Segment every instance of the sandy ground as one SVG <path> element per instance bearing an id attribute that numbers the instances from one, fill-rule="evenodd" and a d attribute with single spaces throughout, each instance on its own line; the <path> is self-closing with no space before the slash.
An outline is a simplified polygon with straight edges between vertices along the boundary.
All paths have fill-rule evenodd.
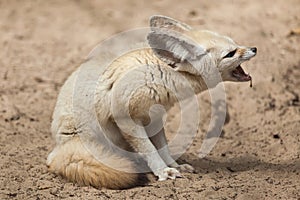
<path id="1" fill-rule="evenodd" d="M 256 0 L 248 1 L 244 0 L 176 1 L 166 0 L 152 1 L 120 1 L 72 0 L 34 1 L 0 0 L 0 153 L 1 158 L 0 169 L 0 199 L 242 199 L 300 199 L 300 104 L 299 100 L 300 88 L 300 36 L 289 36 L 290 30 L 300 26 L 300 0 L 294 0 Z M 238 43 L 258 47 L 258 56 L 244 66 L 252 74 L 254 87 L 250 88 L 248 83 L 236 84 L 226 82 L 226 91 L 231 121 L 223 127 L 223 136 L 210 154 L 205 159 L 200 159 L 197 152 L 203 140 L 209 117 L 209 100 L 207 92 L 199 96 L 203 110 L 203 124 L 190 150 L 183 155 L 181 159 L 194 165 L 198 173 L 193 174 L 184 174 L 184 178 L 162 182 L 152 182 L 146 186 L 122 191 L 114 190 L 99 190 L 89 187 L 79 187 L 47 172 L 45 161 L 54 144 L 50 131 L 51 116 L 59 90 L 66 79 L 97 43 L 120 31 L 146 26 L 150 15 L 161 14 L 170 16 L 200 28 L 213 30 L 233 37 Z M 176 111 L 171 111 L 174 119 L 167 123 L 170 131 L 175 124 Z"/>

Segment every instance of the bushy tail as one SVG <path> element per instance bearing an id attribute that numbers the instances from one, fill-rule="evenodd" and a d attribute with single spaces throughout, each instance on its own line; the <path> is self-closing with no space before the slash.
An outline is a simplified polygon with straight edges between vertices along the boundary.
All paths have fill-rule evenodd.
<path id="1" fill-rule="evenodd" d="M 124 189 L 133 187 L 138 185 L 143 184 L 148 180 L 145 175 L 134 173 L 128 173 L 124 171 L 134 171 L 135 167 L 134 163 L 128 159 L 120 157 L 112 153 L 105 152 L 106 159 L 108 159 L 110 163 L 115 163 L 118 169 L 125 169 L 122 171 L 116 170 L 105 165 L 97 160 L 85 149 L 80 140 L 79 137 L 75 137 L 63 144 L 56 147 L 49 155 L 47 160 L 47 164 L 50 171 L 65 177 L 69 180 L 77 183 L 81 185 L 88 185 L 92 186 L 96 188 L 101 188 L 103 187 L 111 189 Z"/>

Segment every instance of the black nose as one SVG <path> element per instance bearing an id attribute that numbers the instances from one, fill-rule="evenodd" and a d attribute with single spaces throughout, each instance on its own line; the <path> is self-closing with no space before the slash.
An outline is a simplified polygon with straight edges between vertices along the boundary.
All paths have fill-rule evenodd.
<path id="1" fill-rule="evenodd" d="M 251 50 L 252 52 L 257 53 L 257 48 L 256 47 L 252 47 Z"/>

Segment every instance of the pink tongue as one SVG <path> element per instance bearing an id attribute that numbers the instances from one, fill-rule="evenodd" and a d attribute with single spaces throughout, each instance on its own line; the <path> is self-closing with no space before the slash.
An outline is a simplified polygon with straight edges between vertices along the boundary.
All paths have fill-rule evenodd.
<path id="1" fill-rule="evenodd" d="M 252 77 L 251 79 L 251 76 L 245 73 L 241 66 L 238 66 L 234 71 L 233 69 L 232 75 L 238 79 L 240 81 L 251 81 Z"/>

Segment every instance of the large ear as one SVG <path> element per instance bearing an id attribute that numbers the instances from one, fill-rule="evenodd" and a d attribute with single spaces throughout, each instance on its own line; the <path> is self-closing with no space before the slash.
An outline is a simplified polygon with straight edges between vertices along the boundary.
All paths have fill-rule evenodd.
<path id="1" fill-rule="evenodd" d="M 192 29 L 187 25 L 170 18 L 163 16 L 152 16 L 150 19 L 151 32 L 147 35 L 148 42 L 153 51 L 157 57 L 171 66 L 176 70 L 181 71 L 185 71 L 193 74 L 197 73 L 195 68 L 189 64 L 189 60 L 190 61 L 200 60 L 201 57 L 207 53 L 205 48 L 195 42 L 190 38 L 183 34 L 187 32 Z"/>
<path id="2" fill-rule="evenodd" d="M 147 38 L 150 46 L 157 57 L 161 60 L 165 62 L 176 70 L 179 71 L 183 71 L 199 75 L 199 72 L 191 64 L 195 61 L 199 61 L 203 56 L 207 54 L 206 49 L 201 46 L 190 39 L 185 37 L 181 34 L 166 30 L 154 30 L 148 34 Z"/>
<path id="3" fill-rule="evenodd" d="M 206 50 L 201 46 L 195 42 L 181 34 L 173 31 L 158 29 L 159 30 L 154 30 L 148 34 L 147 38 L 150 46 L 154 51 L 159 58 L 169 64 L 175 64 L 181 62 L 190 60 L 194 60 L 205 54 L 206 54 Z"/>
<path id="4" fill-rule="evenodd" d="M 180 32 L 188 31 L 192 29 L 190 26 L 184 23 L 178 21 L 169 17 L 164 16 L 160 15 L 155 15 L 150 17 L 150 24 L 151 30 L 158 28 L 163 28 Z"/>

